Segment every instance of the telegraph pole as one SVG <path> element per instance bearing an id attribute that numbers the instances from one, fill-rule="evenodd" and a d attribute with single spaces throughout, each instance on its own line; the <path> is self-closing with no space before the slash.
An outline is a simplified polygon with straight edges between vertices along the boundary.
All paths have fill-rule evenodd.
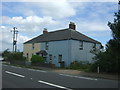
<path id="1" fill-rule="evenodd" d="M 17 48 L 17 37 L 18 31 L 16 29 L 18 28 L 14 27 L 13 26 L 13 30 L 10 32 L 13 32 L 13 52 L 16 52 Z"/>

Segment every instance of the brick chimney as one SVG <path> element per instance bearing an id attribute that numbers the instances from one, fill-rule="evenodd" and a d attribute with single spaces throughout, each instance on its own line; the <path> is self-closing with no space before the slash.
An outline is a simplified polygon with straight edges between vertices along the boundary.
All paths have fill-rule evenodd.
<path id="1" fill-rule="evenodd" d="M 48 33 L 47 28 L 44 28 L 43 33 L 44 34 Z"/>
<path id="2" fill-rule="evenodd" d="M 70 21 L 69 28 L 70 29 L 76 30 L 76 26 L 75 23 L 71 22 Z"/>

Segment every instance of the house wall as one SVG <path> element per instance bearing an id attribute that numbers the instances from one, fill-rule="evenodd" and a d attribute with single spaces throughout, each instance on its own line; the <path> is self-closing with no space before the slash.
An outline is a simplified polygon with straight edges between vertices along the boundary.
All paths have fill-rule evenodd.
<path id="1" fill-rule="evenodd" d="M 24 49 L 23 54 L 26 58 L 27 56 L 27 52 L 28 54 L 28 60 L 30 60 L 32 56 L 32 55 L 37 54 L 35 53 L 41 50 L 41 44 L 39 43 L 34 43 L 34 48 L 33 50 L 33 46 L 30 42 L 30 44 L 24 44 L 23 49 L 24 47 L 23 51 Z"/>
<path id="2" fill-rule="evenodd" d="M 61 54 L 62 56 L 62 60 L 65 61 L 65 66 L 68 66 L 72 63 L 70 62 L 77 61 L 87 61 L 91 63 L 92 61 L 92 57 L 95 56 L 91 53 L 90 52 L 93 48 L 94 43 L 87 42 L 83 42 L 83 50 L 80 50 L 79 47 L 80 45 L 78 40 L 65 40 L 61 41 L 56 41 L 48 42 L 48 47 L 49 45 L 47 52 L 48 53 L 47 57 L 47 61 L 48 63 L 50 62 L 50 58 L 49 56 L 51 53 L 52 57 L 52 63 L 56 65 L 58 67 L 60 67 L 60 63 L 57 62 L 59 62 L 58 55 Z M 44 42 L 42 43 L 41 44 L 41 50 L 45 50 L 45 42 Z M 100 44 L 96 44 L 96 48 L 100 48 Z"/>
<path id="3" fill-rule="evenodd" d="M 89 61 L 91 63 L 93 59 L 92 59 L 94 56 L 95 55 L 90 52 L 93 48 L 94 43 L 88 42 L 83 42 L 83 50 L 78 49 L 80 48 L 80 44 L 79 41 L 75 40 L 71 40 L 71 61 L 69 62 L 78 61 Z M 96 44 L 96 48 L 100 49 L 100 44 Z"/>
<path id="4" fill-rule="evenodd" d="M 48 52 L 47 59 L 48 64 L 50 61 L 50 57 L 49 56 L 51 53 L 52 57 L 52 63 L 56 65 L 58 67 L 60 67 L 59 58 L 58 57 L 61 53 L 62 57 L 62 61 L 65 61 L 65 65 L 69 64 L 68 63 L 69 54 L 68 53 L 69 51 L 68 46 L 69 40 L 65 40 L 61 41 L 56 41 L 48 42 L 48 47 L 49 45 L 47 52 Z M 41 50 L 45 50 L 45 42 L 44 42 L 42 43 L 41 44 Z"/>
<path id="5" fill-rule="evenodd" d="M 47 59 L 48 64 L 50 61 L 50 56 L 48 55 L 52 55 L 52 64 L 54 64 L 58 67 L 60 67 L 59 59 L 58 56 L 61 55 L 62 55 L 62 61 L 66 62 L 65 63 L 65 66 L 69 66 L 71 62 L 76 61 L 87 61 L 92 62 L 92 57 L 95 56 L 91 53 L 90 52 L 93 48 L 94 43 L 87 42 L 83 42 L 83 50 L 78 49 L 80 48 L 80 44 L 78 40 L 64 40 L 60 41 L 54 41 L 48 42 L 48 47 L 47 54 L 48 52 Z M 28 59 L 30 60 L 32 56 L 32 54 L 34 54 L 39 51 L 42 50 L 46 50 L 46 42 L 42 42 L 40 43 L 34 43 L 34 49 L 32 49 L 32 44 L 24 44 L 24 50 L 23 52 L 25 57 L 27 57 L 27 52 L 28 54 Z M 100 49 L 100 44 L 96 44 L 96 48 Z"/>

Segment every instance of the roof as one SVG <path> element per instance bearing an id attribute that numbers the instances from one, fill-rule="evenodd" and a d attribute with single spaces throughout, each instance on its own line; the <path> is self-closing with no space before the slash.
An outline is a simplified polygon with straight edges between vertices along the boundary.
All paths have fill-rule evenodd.
<path id="1" fill-rule="evenodd" d="M 85 42 L 99 43 L 99 44 L 101 43 L 97 41 L 79 32 L 75 30 L 67 28 L 68 29 L 56 30 L 58 31 L 49 32 L 45 34 L 42 34 L 24 43 L 24 44 L 29 43 L 33 43 L 48 42 L 53 41 L 66 40 L 70 40 L 70 39 L 74 40 L 87 41 Z"/>

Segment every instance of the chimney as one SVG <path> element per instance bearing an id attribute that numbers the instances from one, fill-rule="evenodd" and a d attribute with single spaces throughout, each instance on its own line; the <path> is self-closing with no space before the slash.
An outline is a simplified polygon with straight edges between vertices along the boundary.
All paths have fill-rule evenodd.
<path id="1" fill-rule="evenodd" d="M 43 33 L 44 34 L 48 33 L 47 28 L 44 28 Z"/>
<path id="2" fill-rule="evenodd" d="M 76 30 L 76 26 L 75 23 L 71 22 L 70 21 L 69 28 L 70 29 Z"/>

